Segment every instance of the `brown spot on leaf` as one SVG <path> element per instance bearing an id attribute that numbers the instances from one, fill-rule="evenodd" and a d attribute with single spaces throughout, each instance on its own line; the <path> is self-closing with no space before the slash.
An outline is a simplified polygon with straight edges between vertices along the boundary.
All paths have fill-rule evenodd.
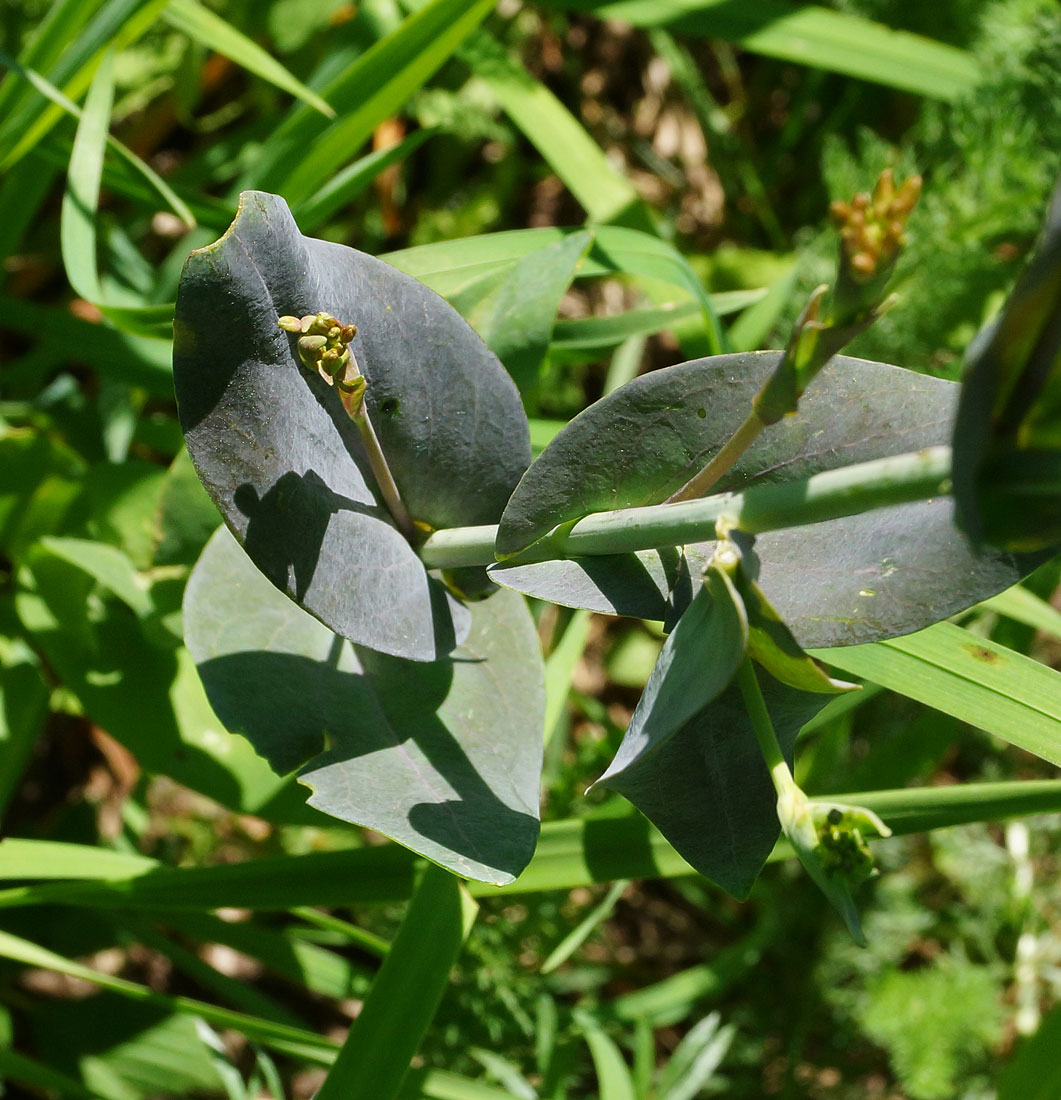
<path id="1" fill-rule="evenodd" d="M 992 651 L 981 646 L 971 645 L 966 647 L 975 659 L 982 661 L 989 664 L 995 664 L 999 663 L 1001 659 L 999 655 Z"/>

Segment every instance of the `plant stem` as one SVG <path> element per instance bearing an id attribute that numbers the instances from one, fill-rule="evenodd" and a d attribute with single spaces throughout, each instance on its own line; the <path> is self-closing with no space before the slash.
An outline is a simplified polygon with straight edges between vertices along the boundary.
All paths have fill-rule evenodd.
<path id="1" fill-rule="evenodd" d="M 674 503 L 701 497 L 710 488 L 726 473 L 760 434 L 765 426 L 754 407 L 745 420 L 711 461 L 682 487 L 668 498 L 666 503 Z"/>
<path id="2" fill-rule="evenodd" d="M 351 418 L 359 432 L 374 476 L 385 503 L 400 532 L 410 541 L 414 540 L 416 533 L 411 516 L 403 501 L 362 399 L 356 412 L 351 413 Z M 363 377 L 356 360 L 351 351 L 347 372 L 348 379 Z"/>
<path id="3" fill-rule="evenodd" d="M 737 681 L 752 725 L 779 798 L 797 788 L 794 779 L 780 747 L 751 658 L 746 656 L 737 672 Z"/>
<path id="4" fill-rule="evenodd" d="M 743 493 L 728 493 L 694 500 L 591 514 L 573 524 L 562 524 L 509 562 L 522 564 L 585 555 L 615 554 L 713 540 L 717 519 L 727 515 L 736 529 L 751 534 L 826 521 L 878 508 L 930 498 L 949 492 L 951 450 L 945 445 L 885 458 L 820 473 L 799 481 L 751 487 Z M 430 569 L 494 563 L 495 525 L 441 530 L 430 536 L 421 548 L 421 559 Z"/>

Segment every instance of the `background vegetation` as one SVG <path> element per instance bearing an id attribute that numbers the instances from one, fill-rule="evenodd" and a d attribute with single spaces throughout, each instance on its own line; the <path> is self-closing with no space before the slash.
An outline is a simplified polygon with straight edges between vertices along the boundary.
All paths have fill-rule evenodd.
<path id="1" fill-rule="evenodd" d="M 290 201 L 303 230 L 426 271 L 520 377 L 535 441 L 634 373 L 706 353 L 689 298 L 640 270 L 558 286 L 537 331 L 512 348 L 488 293 L 455 277 L 467 244 L 423 254 L 404 250 L 502 230 L 613 223 L 649 230 L 688 259 L 738 349 L 777 346 L 812 286 L 829 279 L 835 244 L 824 223 L 829 201 L 868 187 L 884 165 L 926 177 L 899 277 L 900 302 L 851 352 L 954 379 L 964 346 L 1001 301 L 1028 253 L 1061 162 L 1061 13 L 1047 0 L 845 0 L 828 9 L 770 2 L 555 4 L 291 0 L 200 5 L 194 0 L 4 0 L 0 89 L 0 380 L 0 802 L 7 841 L 0 845 L 0 1071 L 12 1096 L 312 1096 L 397 930 L 409 884 L 377 839 L 303 808 L 300 788 L 279 778 L 212 717 L 180 638 L 180 600 L 188 570 L 218 520 L 183 456 L 172 396 L 167 323 L 183 257 L 229 225 L 241 187 L 276 189 Z M 1059 1097 L 1061 881 L 1056 817 L 902 837 L 877 846 L 883 876 L 862 893 L 869 950 L 856 949 L 799 868 L 777 861 L 744 904 L 662 862 L 663 876 L 612 885 L 553 861 L 528 893 L 481 891 L 479 916 L 403 1093 L 407 1097 L 683 1100 L 699 1097 Z M 582 790 L 612 755 L 661 644 L 658 624 L 602 619 L 545 606 L 536 609 L 551 693 L 543 819 L 566 823 L 619 808 Z M 816 793 L 1050 776 L 1054 769 L 941 711 L 871 689 L 854 706 L 804 735 L 799 779 Z M 1061 614 L 1049 604 L 1059 569 L 1046 565 L 1023 589 L 973 611 L 962 625 L 1048 664 L 1061 666 Z M 175 867 L 214 869 L 179 890 L 123 887 L 147 858 Z M 99 201 L 92 193 L 86 125 L 98 116 L 112 133 Z M 85 99 L 94 73 L 114 62 L 114 107 Z M 257 878 L 237 874 L 239 861 L 268 858 Z"/>

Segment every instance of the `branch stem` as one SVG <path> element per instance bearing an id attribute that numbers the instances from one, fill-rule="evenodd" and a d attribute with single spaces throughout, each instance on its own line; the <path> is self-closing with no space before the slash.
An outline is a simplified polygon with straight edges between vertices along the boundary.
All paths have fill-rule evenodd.
<path id="1" fill-rule="evenodd" d="M 374 476 L 386 506 L 399 530 L 407 540 L 413 541 L 416 533 L 412 518 L 401 497 L 395 481 L 362 399 L 356 412 L 351 412 L 351 418 L 360 435 Z M 363 377 L 352 353 L 347 368 L 347 379 Z"/>
<path id="2" fill-rule="evenodd" d="M 668 498 L 666 503 L 674 503 L 701 497 L 709 489 L 729 470 L 745 451 L 758 437 L 766 425 L 759 416 L 757 410 L 753 408 L 743 423 L 711 461 L 682 487 Z"/>
<path id="3" fill-rule="evenodd" d="M 797 786 L 781 749 L 751 658 L 746 656 L 738 670 L 736 679 L 747 709 L 748 715 L 762 752 L 778 797 L 790 792 Z"/>
<path id="4" fill-rule="evenodd" d="M 614 554 L 714 540 L 716 520 L 726 515 L 736 529 L 751 534 L 821 522 L 888 506 L 937 497 L 950 491 L 951 449 L 939 446 L 823 472 L 802 480 L 754 486 L 741 493 L 727 493 L 693 500 L 595 513 L 558 527 L 508 562 L 521 564 L 586 555 Z M 497 527 L 490 526 L 442 529 L 429 537 L 421 548 L 421 558 L 429 569 L 493 564 Z"/>

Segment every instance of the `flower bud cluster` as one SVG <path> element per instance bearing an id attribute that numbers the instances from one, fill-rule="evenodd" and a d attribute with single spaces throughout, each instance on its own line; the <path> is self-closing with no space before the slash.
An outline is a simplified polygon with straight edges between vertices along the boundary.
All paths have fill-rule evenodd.
<path id="1" fill-rule="evenodd" d="M 841 238 L 842 246 L 842 261 L 856 281 L 868 280 L 885 268 L 890 269 L 906 241 L 904 229 L 921 192 L 921 176 L 911 176 L 897 189 L 892 171 L 887 169 L 881 173 L 872 195 L 860 193 L 849 202 L 836 201 L 830 205 L 830 217 Z"/>
<path id="2" fill-rule="evenodd" d="M 777 806 L 782 829 L 804 867 L 844 919 L 854 939 L 863 947 L 865 943 L 851 889 L 876 874 L 866 837 L 875 835 L 887 838 L 892 832 L 874 812 L 864 807 L 809 799 L 792 780 L 780 793 Z"/>
<path id="3" fill-rule="evenodd" d="M 875 876 L 873 857 L 863 834 L 863 828 L 870 827 L 876 835 L 887 836 L 891 831 L 869 810 L 834 805 L 830 807 L 817 805 L 812 801 L 811 811 L 819 838 L 819 855 L 826 875 L 841 877 L 852 884 Z"/>
<path id="4" fill-rule="evenodd" d="M 317 371 L 329 385 L 334 385 L 341 375 L 345 375 L 345 369 L 352 359 L 348 346 L 358 331 L 355 325 L 342 323 L 328 313 L 319 312 L 299 317 L 285 315 L 278 319 L 278 326 L 285 331 L 300 334 L 297 347 L 300 359 L 307 368 Z"/>

